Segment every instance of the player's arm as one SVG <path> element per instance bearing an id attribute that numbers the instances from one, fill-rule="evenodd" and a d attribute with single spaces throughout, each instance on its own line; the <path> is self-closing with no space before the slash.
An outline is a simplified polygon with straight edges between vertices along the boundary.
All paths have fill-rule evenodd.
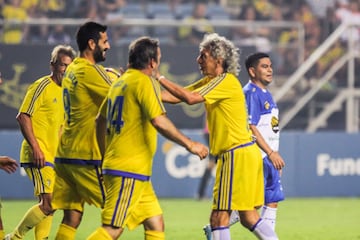
<path id="1" fill-rule="evenodd" d="M 272 151 L 274 150 L 268 145 L 260 132 L 257 128 L 256 125 L 250 124 L 250 129 L 251 129 L 253 134 L 256 138 L 256 142 L 259 147 L 265 152 L 270 160 L 273 164 L 275 168 L 279 170 L 283 168 L 285 166 L 285 162 L 284 161 L 280 154 L 276 151 Z"/>
<path id="2" fill-rule="evenodd" d="M 14 173 L 18 167 L 17 161 L 11 158 L 12 157 L 4 156 L 0 156 L 0 168 L 8 173 Z"/>
<path id="3" fill-rule="evenodd" d="M 199 159 L 204 159 L 208 154 L 208 148 L 204 145 L 198 142 L 193 141 L 179 131 L 175 126 L 168 118 L 165 114 L 158 116 L 151 120 L 152 125 L 156 128 L 158 132 L 168 139 L 171 140 L 184 147 L 190 152 L 199 156 L 201 158 Z"/>
<path id="4" fill-rule="evenodd" d="M 45 165 L 45 157 L 43 153 L 35 136 L 33 129 L 31 118 L 27 113 L 21 112 L 16 116 L 17 120 L 21 130 L 23 136 L 30 146 L 32 150 L 33 154 L 33 163 L 38 167 L 44 167 Z"/>
<path id="5" fill-rule="evenodd" d="M 99 113 L 96 119 L 96 134 L 97 140 L 101 155 L 103 158 L 105 151 L 105 144 L 106 126 L 106 118 L 100 114 Z"/>
<path id="6" fill-rule="evenodd" d="M 162 102 L 170 103 L 173 104 L 180 103 L 181 101 L 181 100 L 173 95 L 168 91 L 166 90 L 162 90 L 161 93 Z"/>
<path id="7" fill-rule="evenodd" d="M 168 101 L 169 99 L 169 103 L 175 103 L 170 101 L 170 100 L 174 100 L 175 97 L 179 101 L 181 101 L 191 105 L 199 103 L 206 101 L 205 100 L 202 95 L 201 96 L 198 92 L 194 92 L 190 91 L 175 83 L 170 81 L 163 76 L 160 76 L 157 78 L 159 82 L 170 94 L 171 95 L 173 95 L 173 98 L 168 97 L 170 96 L 165 96 L 162 94 L 162 98 L 165 103 L 167 99 Z M 164 97 L 165 97 L 165 100 L 164 101 Z"/>

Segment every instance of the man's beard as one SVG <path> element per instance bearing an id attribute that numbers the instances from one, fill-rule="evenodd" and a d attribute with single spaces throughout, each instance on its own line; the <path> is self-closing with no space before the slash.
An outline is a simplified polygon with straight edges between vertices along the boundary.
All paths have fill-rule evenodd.
<path id="1" fill-rule="evenodd" d="M 105 61 L 105 58 L 103 52 L 98 45 L 97 45 L 93 54 L 95 62 L 97 63 L 100 62 Z"/>

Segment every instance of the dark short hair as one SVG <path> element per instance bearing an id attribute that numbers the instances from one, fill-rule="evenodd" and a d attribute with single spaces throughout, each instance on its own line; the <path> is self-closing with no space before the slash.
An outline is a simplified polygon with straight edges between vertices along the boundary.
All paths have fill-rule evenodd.
<path id="1" fill-rule="evenodd" d="M 102 33 L 106 32 L 107 28 L 107 26 L 94 22 L 89 21 L 91 22 L 87 22 L 80 26 L 78 30 L 76 35 L 76 39 L 79 51 L 82 52 L 87 48 L 88 42 L 92 38 L 96 44 L 97 44 L 100 38 L 100 32 Z"/>
<path id="2" fill-rule="evenodd" d="M 141 69 L 142 69 L 146 68 L 147 64 L 153 59 L 157 62 L 158 57 L 158 53 L 157 50 L 159 47 L 159 40 L 148 37 L 140 37 L 132 42 L 129 46 L 129 50 L 128 63 L 130 68 Z"/>
<path id="3" fill-rule="evenodd" d="M 258 53 L 254 53 L 246 57 L 245 64 L 247 72 L 249 73 L 249 68 L 257 66 L 257 63 L 258 65 L 260 59 L 265 58 L 269 58 L 269 55 L 265 53 L 261 52 L 256 52 Z"/>

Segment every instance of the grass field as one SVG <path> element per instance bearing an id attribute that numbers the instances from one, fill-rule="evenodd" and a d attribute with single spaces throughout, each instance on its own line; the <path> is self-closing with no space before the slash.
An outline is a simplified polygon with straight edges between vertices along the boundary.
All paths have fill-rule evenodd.
<path id="1" fill-rule="evenodd" d="M 278 211 L 277 232 L 280 239 L 285 240 L 360 240 L 360 198 L 289 198 L 281 203 Z M 164 211 L 166 230 L 166 239 L 171 240 L 205 240 L 202 230 L 202 226 L 207 222 L 210 211 L 210 202 L 204 201 L 196 201 L 192 199 L 159 199 Z M 16 201 L 2 200 L 2 215 L 6 232 L 11 231 L 29 207 L 36 203 L 33 201 Z M 85 239 L 90 233 L 100 225 L 100 210 L 87 205 L 83 220 L 77 232 L 76 239 L 81 240 Z M 246 230 L 238 224 L 231 228 L 232 239 L 255 240 L 256 238 L 247 230 Z M 133 240 L 139 240 L 143 239 L 143 232 L 142 227 L 140 227 L 130 233 L 127 229 L 120 239 Z M 61 211 L 55 213 L 51 234 L 49 239 L 54 239 L 54 235 L 62 216 Z M 25 239 L 33 239 L 33 232 L 29 232 Z"/>

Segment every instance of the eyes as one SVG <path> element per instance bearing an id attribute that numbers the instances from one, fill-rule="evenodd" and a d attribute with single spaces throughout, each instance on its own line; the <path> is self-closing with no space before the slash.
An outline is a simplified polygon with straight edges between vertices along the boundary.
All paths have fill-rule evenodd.
<path id="1" fill-rule="evenodd" d="M 67 67 L 69 65 L 65 63 L 58 63 L 57 66 L 62 67 Z"/>

